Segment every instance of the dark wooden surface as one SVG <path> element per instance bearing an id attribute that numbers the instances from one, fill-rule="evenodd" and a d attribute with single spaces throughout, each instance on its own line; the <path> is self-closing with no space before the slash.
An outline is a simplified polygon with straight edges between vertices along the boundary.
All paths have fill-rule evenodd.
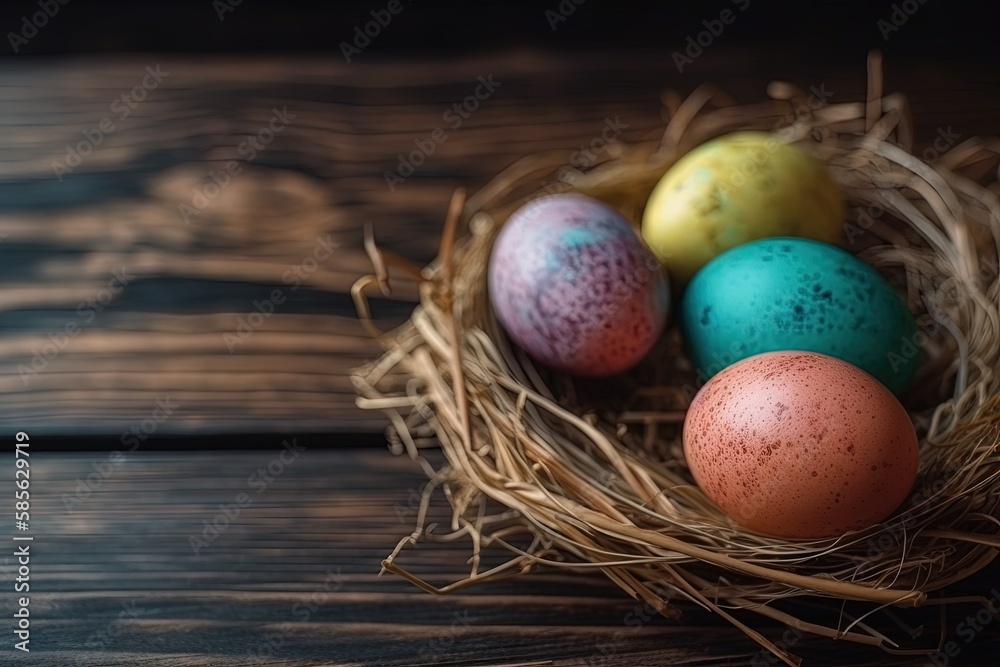
<path id="1" fill-rule="evenodd" d="M 863 99 L 865 87 L 863 55 L 853 69 L 822 67 L 808 71 L 781 50 L 733 51 L 719 44 L 679 74 L 669 52 L 558 56 L 523 51 L 495 56 L 425 62 L 346 62 L 336 57 L 297 58 L 161 56 L 0 61 L 0 432 L 29 428 L 35 433 L 118 435 L 150 416 L 157 400 L 168 396 L 180 407 L 157 427 L 157 434 L 378 431 L 382 417 L 356 409 L 347 372 L 379 351 L 355 320 L 347 290 L 369 265 L 361 249 L 363 222 L 373 221 L 380 244 L 423 263 L 432 258 L 449 196 L 458 185 L 474 190 L 519 156 L 554 149 L 567 156 L 600 134 L 608 117 L 625 124 L 624 141 L 654 136 L 663 128 L 661 92 L 672 87 L 684 95 L 706 80 L 717 83 L 739 101 L 763 100 L 767 82 L 776 78 L 823 90 L 831 102 Z M 997 133 L 1000 108 L 995 69 L 934 63 L 887 62 L 887 89 L 907 92 L 913 104 L 917 140 L 927 146 L 947 127 L 961 138 Z M 440 126 L 448 136 L 408 180 L 389 191 L 383 174 Z M 232 159 L 243 169 L 188 225 L 178 208 Z M 276 288 L 288 299 L 231 353 L 224 337 Z M 107 118 L 116 125 L 81 163 L 59 181 L 52 166 Z M 475 92 L 478 77 L 491 75 L 501 84 L 456 130 L 442 117 L 453 105 Z M 237 147 L 266 126 L 275 107 L 296 116 L 250 163 Z M 312 254 L 319 237 L 340 245 L 295 291 L 282 277 Z M 117 268 L 135 277 L 89 322 L 76 312 L 80 304 L 100 295 Z M 402 321 L 409 311 L 414 285 L 398 280 L 395 301 L 377 301 L 374 312 L 386 324 Z M 69 322 L 83 327 L 35 376 L 20 373 Z M 116 99 L 144 82 L 147 65 L 168 73 L 124 119 Z"/>
<path id="2" fill-rule="evenodd" d="M 78 483 L 108 460 L 108 453 L 42 454 L 36 438 L 31 481 L 31 620 L 31 655 L 14 652 L 11 633 L 0 642 L 0 664 L 55 667 L 84 666 L 223 667 L 241 665 L 319 666 L 324 665 L 604 665 L 608 666 L 667 665 L 743 666 L 762 656 L 758 648 L 722 621 L 688 605 L 683 625 L 644 615 L 642 608 L 598 575 L 572 575 L 543 571 L 472 587 L 444 597 L 430 596 L 394 575 L 378 576 L 379 563 L 412 528 L 408 499 L 425 481 L 414 462 L 375 450 L 306 450 L 261 490 L 247 479 L 281 451 L 164 453 L 136 451 L 68 512 L 65 496 L 74 496 Z M 926 657 L 892 657 L 876 649 L 803 638 L 793 648 L 812 667 L 928 664 Z M 427 543 L 406 552 L 400 563 L 422 576 L 443 585 L 468 573 L 469 543 Z M 999 618 L 968 644 L 961 639 L 960 665 L 994 666 L 1000 645 Z M 242 492 L 253 500 L 212 542 L 195 554 L 190 542 L 219 511 L 219 504 L 233 503 Z M 2 560 L 4 628 L 12 626 L 14 561 L 9 555 Z M 939 631 L 934 621 L 915 645 L 935 644 Z M 447 525 L 449 513 L 443 501 L 435 503 L 431 518 Z M 963 615 L 956 610 L 946 622 L 952 636 Z M 12 482 L 4 475 L 0 497 L 12 497 Z M 772 637 L 781 638 L 783 628 L 757 625 Z M 499 555 L 487 550 L 483 563 L 498 562 Z"/>

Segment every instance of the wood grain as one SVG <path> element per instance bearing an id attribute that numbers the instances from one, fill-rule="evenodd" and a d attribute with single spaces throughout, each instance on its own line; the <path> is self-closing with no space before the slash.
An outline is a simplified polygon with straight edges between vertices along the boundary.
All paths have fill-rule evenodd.
<path id="1" fill-rule="evenodd" d="M 460 184 L 475 190 L 517 157 L 544 149 L 571 152 L 599 134 L 607 118 L 620 118 L 626 141 L 656 135 L 662 127 L 660 92 L 670 87 L 687 94 L 701 81 L 715 81 L 741 101 L 760 99 L 771 78 L 788 78 L 805 88 L 823 86 L 833 101 L 860 99 L 864 90 L 863 61 L 856 71 L 803 71 L 780 53 L 732 51 L 719 46 L 681 75 L 667 53 L 549 55 L 526 51 L 461 60 L 347 63 L 325 58 L 144 57 L 1 62 L 0 80 L 0 430 L 118 435 L 149 417 L 158 398 L 170 397 L 182 407 L 156 427 L 159 434 L 181 433 L 368 430 L 382 428 L 381 416 L 355 409 L 347 372 L 379 351 L 354 319 L 348 287 L 370 267 L 361 250 L 361 224 L 372 220 L 380 244 L 423 263 L 432 258 L 449 194 Z M 995 132 L 1000 103 L 993 72 L 889 63 L 888 87 L 911 93 L 918 140 L 929 145 L 939 128 L 950 127 L 962 137 Z M 448 135 L 411 177 L 390 192 L 383 175 L 438 127 Z M 374 313 L 386 327 L 404 320 L 415 286 L 401 278 L 392 300 L 377 300 Z M 478 78 L 491 76 L 501 85 L 454 129 L 444 113 L 477 90 Z M 189 222 L 179 210 L 231 162 L 241 169 Z M 227 345 L 227 338 L 276 289 L 286 299 L 243 342 Z M 289 121 L 251 161 L 240 145 L 267 126 L 276 110 L 287 109 Z M 53 165 L 87 134 L 101 139 L 71 172 L 57 175 Z M 130 110 L 121 104 L 157 65 L 165 75 Z M 116 270 L 129 277 L 119 293 L 107 292 Z M 333 253 L 308 270 L 322 244 L 335 245 Z M 296 266 L 303 275 L 300 287 L 288 279 Z M 94 135 L 106 118 L 114 130 Z M 57 350 L 68 325 L 78 327 Z"/>
<path id="2" fill-rule="evenodd" d="M 425 479 L 412 462 L 377 450 L 304 450 L 261 490 L 249 477 L 275 460 L 281 450 L 248 452 L 132 453 L 103 480 L 71 502 L 79 483 L 109 460 L 108 452 L 42 454 L 40 439 L 33 439 L 31 490 L 31 655 L 13 657 L 11 635 L 0 644 L 0 663 L 50 667 L 101 666 L 205 667 L 259 665 L 295 667 L 343 665 L 609 665 L 747 666 L 761 656 L 756 646 L 719 619 L 687 604 L 682 625 L 652 616 L 597 574 L 575 575 L 543 571 L 472 587 L 446 596 L 430 596 L 393 575 L 378 576 L 379 562 L 412 527 L 406 512 L 410 490 L 419 490 Z M 803 638 L 793 647 L 808 667 L 925 665 L 926 657 L 893 657 L 874 649 Z M 469 543 L 425 543 L 404 553 L 402 564 L 441 585 L 468 572 Z M 953 634 L 962 614 L 954 612 L 946 625 L 961 645 L 961 665 L 993 666 L 1000 639 L 995 622 L 968 644 Z M 218 536 L 196 554 L 189 541 L 219 514 L 219 505 L 233 503 L 242 492 L 252 499 Z M 938 631 L 933 611 L 923 637 L 908 642 L 915 647 L 935 644 Z M 9 554 L 1 563 L 4 580 L 12 581 L 16 564 Z M 446 524 L 449 516 L 442 501 L 432 507 L 432 519 Z M 13 485 L 6 475 L 0 485 L 1 496 L 12 496 Z M 763 632 L 780 639 L 784 628 L 762 625 Z M 4 594 L 6 610 L 14 607 L 13 593 Z M 498 562 L 499 554 L 485 552 L 485 563 Z M 915 626 L 927 618 L 907 616 Z"/>

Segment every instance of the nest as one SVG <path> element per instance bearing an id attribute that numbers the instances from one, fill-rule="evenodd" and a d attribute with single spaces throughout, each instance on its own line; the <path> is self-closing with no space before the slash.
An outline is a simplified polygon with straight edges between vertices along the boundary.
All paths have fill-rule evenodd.
<path id="1" fill-rule="evenodd" d="M 668 618 L 680 619 L 679 601 L 690 601 L 722 616 L 790 665 L 799 659 L 751 627 L 757 614 L 809 633 L 897 650 L 899 644 L 867 618 L 878 610 L 956 601 L 936 592 L 982 569 L 996 557 L 1000 543 L 1000 273 L 1000 205 L 996 163 L 999 141 L 969 138 L 929 164 L 913 153 L 912 119 L 904 97 L 882 92 L 880 55 L 870 55 L 867 101 L 819 106 L 803 91 L 787 83 L 771 83 L 765 102 L 737 106 L 713 86 L 700 87 L 684 100 L 669 92 L 663 96 L 670 119 L 661 137 L 634 143 L 616 142 L 588 169 L 567 170 L 564 153 L 524 157 L 471 197 L 457 193 L 448 212 L 439 258 L 422 271 L 375 247 L 369 228 L 366 244 L 377 271 L 355 284 L 354 297 L 368 325 L 366 293 L 376 286 L 387 292 L 390 267 L 411 272 L 420 281 L 420 303 L 405 326 L 380 338 L 386 350 L 382 358 L 358 370 L 353 377 L 360 407 L 386 411 L 392 447 L 421 463 L 429 475 L 415 529 L 383 563 L 383 567 L 434 593 L 540 567 L 598 571 Z M 680 425 L 698 384 L 673 326 L 644 365 L 610 382 L 573 379 L 539 366 L 509 342 L 488 305 L 486 270 L 491 245 L 506 218 L 526 201 L 548 192 L 578 191 L 611 204 L 632 221 L 640 220 L 647 197 L 664 172 L 690 149 L 713 137 L 744 129 L 767 130 L 781 142 L 797 142 L 825 163 L 849 202 L 844 245 L 882 273 L 903 293 L 921 328 L 912 345 L 924 357 L 912 391 L 903 398 L 920 438 L 920 475 L 911 496 L 892 518 L 872 528 L 830 539 L 793 541 L 752 533 L 731 522 L 697 489 L 682 457 Z M 421 539 L 454 539 L 469 537 L 473 552 L 469 577 L 437 589 L 394 563 L 402 548 Z M 445 493 L 453 508 L 452 533 L 432 536 L 424 527 L 429 499 L 437 491 Z M 836 623 L 803 621 L 791 598 L 822 603 L 838 612 Z M 510 557 L 501 566 L 480 569 L 480 555 L 485 548 L 509 550 Z M 446 463 L 436 469 L 420 453 L 427 446 L 441 446 Z M 845 601 L 862 602 L 863 614 L 844 613 Z"/>

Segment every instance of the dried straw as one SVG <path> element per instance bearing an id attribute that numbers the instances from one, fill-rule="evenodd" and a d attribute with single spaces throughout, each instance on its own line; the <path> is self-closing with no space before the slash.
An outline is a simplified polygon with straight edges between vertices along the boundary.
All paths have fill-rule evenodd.
<path id="1" fill-rule="evenodd" d="M 867 101 L 825 106 L 778 128 L 790 112 L 807 109 L 805 93 L 788 83 L 772 83 L 768 102 L 736 107 L 717 89 L 704 85 L 682 101 L 672 93 L 664 96 L 671 117 L 661 140 L 624 145 L 559 190 L 582 192 L 615 205 L 628 219 L 637 220 L 655 183 L 682 154 L 708 139 L 738 129 L 772 130 L 779 141 L 799 143 L 825 162 L 849 199 L 848 246 L 900 287 L 924 330 L 916 342 L 928 358 L 906 403 L 921 440 L 921 474 L 913 496 L 892 519 L 872 528 L 831 539 L 790 542 L 745 531 L 719 512 L 694 484 L 681 455 L 679 424 L 697 387 L 674 330 L 665 337 L 654 357 L 663 361 L 610 383 L 579 382 L 536 365 L 506 339 L 488 304 L 485 270 L 491 245 L 507 215 L 538 193 L 536 184 L 561 166 L 564 155 L 525 156 L 468 199 L 459 192 L 451 204 L 438 260 L 422 272 L 421 301 L 406 326 L 381 338 L 387 352 L 352 376 L 362 406 L 386 411 L 393 448 L 421 463 L 430 477 L 413 531 L 382 564 L 427 591 L 441 593 L 484 580 L 545 566 L 575 570 L 600 570 L 633 597 L 647 602 L 668 618 L 681 617 L 674 600 L 688 600 L 721 615 L 791 666 L 799 661 L 749 626 L 752 612 L 814 634 L 898 650 L 898 644 L 863 621 L 842 616 L 836 628 L 807 623 L 780 609 L 784 598 L 824 598 L 835 608 L 848 599 L 870 603 L 871 610 L 955 601 L 927 595 L 977 572 L 996 557 L 1000 544 L 1000 270 L 1000 198 L 995 164 L 1000 142 L 969 138 L 932 166 L 913 156 L 910 111 L 902 95 L 883 95 L 880 56 L 870 56 Z M 469 577 L 437 589 L 394 563 L 402 548 L 421 539 L 452 540 L 470 538 L 473 550 Z M 369 286 L 388 290 L 388 266 L 418 273 L 402 259 L 381 254 L 369 234 L 367 247 L 379 274 L 361 279 L 353 292 L 364 315 Z M 433 536 L 424 528 L 429 499 L 442 489 L 454 509 L 450 534 Z M 503 565 L 480 572 L 481 549 L 506 548 L 512 555 Z M 431 443 L 441 448 L 448 463 L 436 471 L 419 452 Z M 459 237 L 463 220 L 472 232 Z"/>

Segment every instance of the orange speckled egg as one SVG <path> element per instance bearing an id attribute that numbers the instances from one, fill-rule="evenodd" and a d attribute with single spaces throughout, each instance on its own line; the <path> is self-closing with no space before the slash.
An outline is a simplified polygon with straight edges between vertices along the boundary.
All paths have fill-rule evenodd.
<path id="1" fill-rule="evenodd" d="M 889 517 L 901 504 L 917 479 L 919 442 L 904 407 L 879 381 L 851 364 L 829 356 L 810 352 L 784 351 L 756 355 L 728 367 L 705 384 L 691 403 L 683 428 L 684 454 L 698 487 L 735 522 L 753 531 L 784 538 L 825 538 L 869 527 Z"/>

